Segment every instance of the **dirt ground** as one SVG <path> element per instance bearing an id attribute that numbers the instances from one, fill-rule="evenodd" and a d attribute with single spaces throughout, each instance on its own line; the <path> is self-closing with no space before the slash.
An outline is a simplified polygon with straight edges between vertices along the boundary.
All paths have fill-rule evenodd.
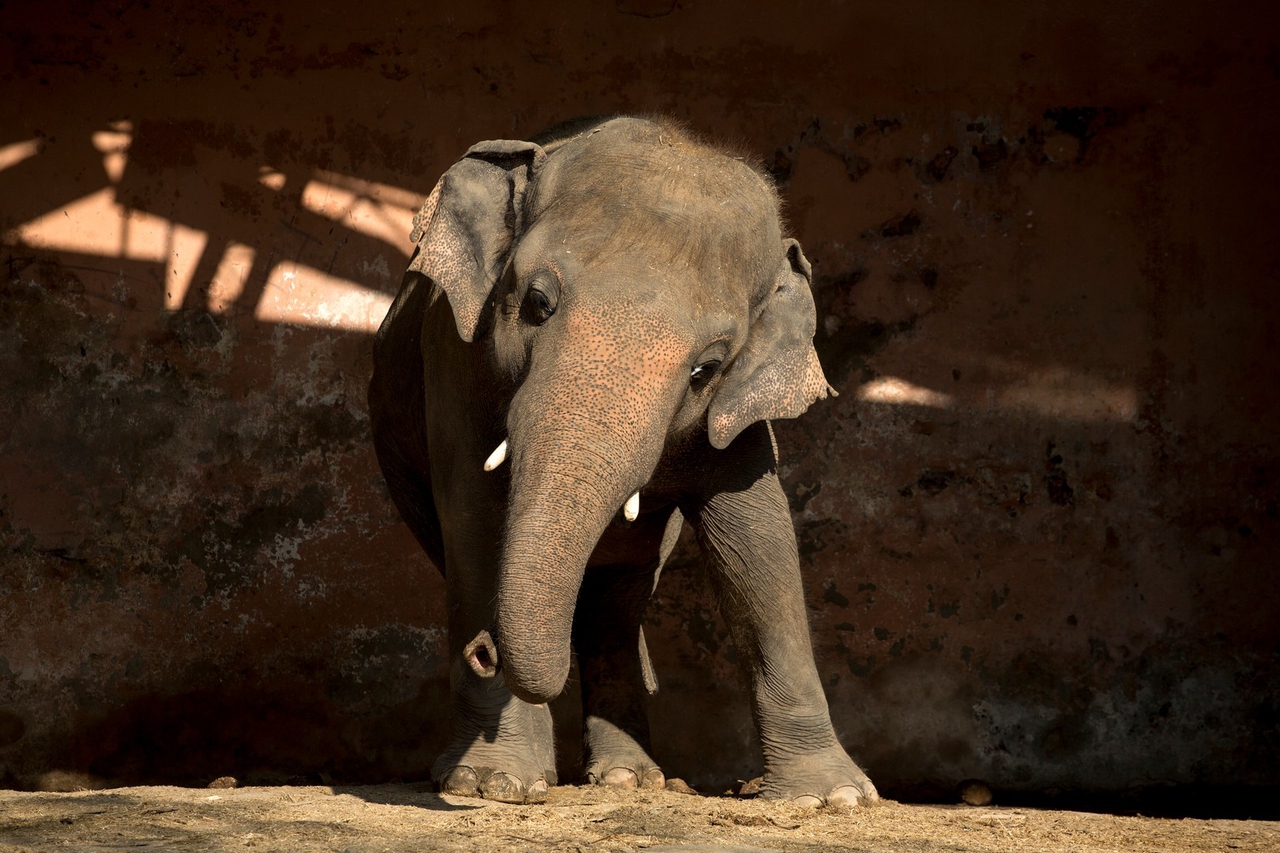
<path id="1" fill-rule="evenodd" d="M 419 784 L 361 787 L 288 787 L 221 789 L 142 787 L 72 793 L 0 792 L 0 853 L 23 851 L 144 850 L 225 851 L 246 849 L 362 853 L 366 851 L 762 851 L 1051 851 L 1280 851 L 1280 824 L 1265 821 L 1165 819 L 1018 808 L 884 804 L 856 810 L 812 810 L 758 800 L 566 786 L 553 789 L 545 805 L 512 806 L 432 793 Z"/>

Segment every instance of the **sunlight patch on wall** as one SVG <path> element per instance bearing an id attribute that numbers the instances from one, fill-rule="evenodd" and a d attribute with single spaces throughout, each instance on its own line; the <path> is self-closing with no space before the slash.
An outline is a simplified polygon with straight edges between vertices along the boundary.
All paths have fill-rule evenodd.
<path id="1" fill-rule="evenodd" d="M 123 177 L 133 136 L 133 125 L 127 121 L 119 121 L 93 133 L 89 141 L 103 157 L 103 168 L 110 185 L 25 223 L 0 235 L 4 242 L 22 244 L 36 249 L 141 260 L 164 265 L 164 306 L 175 311 L 182 304 L 208 240 L 204 232 L 143 211 L 127 209 L 117 203 L 115 188 Z M 0 169 L 10 167 L 42 151 L 39 139 L 0 148 Z"/>
<path id="2" fill-rule="evenodd" d="M 897 377 L 885 376 L 873 380 L 860 386 L 856 395 L 859 400 L 880 403 L 914 405 L 938 408 L 950 408 L 954 401 L 950 395 L 934 391 L 925 387 L 913 384 Z"/>
<path id="3" fill-rule="evenodd" d="M 325 170 L 317 170 L 301 192 L 301 205 L 314 213 L 342 224 L 350 229 L 401 248 L 407 257 L 413 247 L 408 238 L 412 227 L 413 217 L 425 200 L 425 196 L 393 186 L 365 180 Z"/>
<path id="4" fill-rule="evenodd" d="M 149 213 L 126 209 L 116 203 L 114 187 L 107 187 L 4 233 L 3 240 L 39 249 L 153 262 L 165 266 L 164 308 L 172 312 L 184 307 L 198 266 L 209 241 L 206 233 Z M 262 321 L 368 332 L 375 332 L 394 297 L 300 264 L 279 264 L 271 270 L 253 316 Z M 254 247 L 231 240 L 224 249 L 207 288 L 206 309 L 215 314 L 233 313 L 246 293 L 256 254 Z M 362 264 L 364 270 L 377 278 L 390 280 L 393 268 L 381 256 Z M 402 242 L 407 242 L 408 225 L 403 228 Z"/>
<path id="5" fill-rule="evenodd" d="M 1 238 L 8 243 L 19 243 L 39 250 L 68 252 L 153 262 L 165 266 L 165 306 L 171 310 L 181 306 L 207 242 L 207 234 L 143 211 L 125 209 L 116 202 L 114 187 L 106 187 L 8 231 Z"/>
<path id="6" fill-rule="evenodd" d="M 208 289 L 206 306 L 213 313 L 223 314 L 232 312 L 243 293 L 257 252 L 252 247 L 232 241 L 227 244 Z"/>
<path id="7" fill-rule="evenodd" d="M 896 376 L 882 376 L 861 385 L 855 393 L 858 400 L 871 403 L 976 411 L 1016 411 L 1042 417 L 1083 423 L 1109 421 L 1134 422 L 1139 410 L 1138 393 L 1132 385 L 1100 379 L 1084 371 L 1059 366 L 1027 367 L 1006 360 L 986 359 L 981 365 L 963 370 L 964 382 L 952 393 L 943 393 Z"/>
<path id="8" fill-rule="evenodd" d="M 347 280 L 325 274 L 308 267 L 292 263 L 282 263 L 271 269 L 265 288 L 253 314 L 258 321 L 373 333 L 377 330 L 393 299 L 391 295 L 356 285 Z"/>
<path id="9" fill-rule="evenodd" d="M 206 311 L 221 315 L 249 313 L 260 321 L 373 333 L 392 302 L 392 296 L 297 262 L 278 262 L 265 273 L 262 258 L 281 254 L 270 242 L 230 240 L 157 215 L 121 205 L 117 189 L 124 177 L 133 136 L 131 122 L 112 122 L 90 134 L 88 142 L 102 156 L 104 187 L 1 233 L 2 241 L 49 252 L 151 263 L 164 268 L 162 308 L 170 312 L 194 307 L 192 297 L 198 295 Z M 375 239 L 399 250 L 353 260 L 370 282 L 392 291 L 412 247 L 407 238 L 424 196 L 401 188 L 325 170 L 314 170 L 300 190 L 295 182 L 291 195 L 288 175 L 269 165 L 257 170 L 256 183 L 282 196 L 285 205 L 296 204 L 346 229 Z M 8 168 L 42 154 L 43 140 L 33 139 L 0 146 L 0 169 Z M 348 240 L 340 233 L 332 237 L 334 256 Z M 197 274 L 211 278 L 197 282 Z M 99 271 L 110 272 L 109 262 Z"/>
<path id="10" fill-rule="evenodd" d="M 141 260 L 160 261 L 162 257 L 160 248 L 146 245 L 145 233 L 150 220 L 165 221 L 137 211 L 131 218 L 115 202 L 115 188 L 107 187 L 68 203 L 8 231 L 3 236 L 4 242 L 19 242 L 35 249 L 68 251 L 112 257 L 129 257 Z M 130 232 L 134 235 L 131 245 Z"/>
<path id="11" fill-rule="evenodd" d="M 31 139 L 0 147 L 0 170 L 8 169 L 38 154 L 41 149 L 41 143 L 39 139 Z"/>
<path id="12" fill-rule="evenodd" d="M 1105 381 L 1065 367 L 1053 366 L 1028 371 L 1025 375 L 1009 382 L 1004 388 L 994 390 L 993 404 L 1001 408 L 1023 411 L 1050 418 L 1081 422 L 1110 421 L 1133 422 L 1137 416 L 1139 407 L 1137 392 L 1134 387 Z"/>
<path id="13" fill-rule="evenodd" d="M 109 130 L 94 132 L 90 138 L 94 148 L 103 154 L 104 168 L 111 183 L 117 184 L 122 180 L 127 160 L 129 147 L 132 141 L 132 124 L 128 121 L 112 123 Z"/>
<path id="14" fill-rule="evenodd" d="M 262 166 L 259 170 L 258 182 L 263 186 L 278 192 L 283 189 L 287 181 L 287 176 L 280 172 L 267 166 Z"/>

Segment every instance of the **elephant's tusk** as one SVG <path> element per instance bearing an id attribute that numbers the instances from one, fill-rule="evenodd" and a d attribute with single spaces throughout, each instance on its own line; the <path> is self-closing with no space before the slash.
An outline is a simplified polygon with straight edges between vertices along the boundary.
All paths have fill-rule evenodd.
<path id="1" fill-rule="evenodd" d="M 628 499 L 623 508 L 623 514 L 627 521 L 633 521 L 638 517 L 640 497 L 639 490 Z"/>
<path id="2" fill-rule="evenodd" d="M 506 459 L 508 448 L 508 440 L 504 439 L 491 454 L 485 462 L 483 467 L 486 472 L 492 471 L 503 463 Z"/>

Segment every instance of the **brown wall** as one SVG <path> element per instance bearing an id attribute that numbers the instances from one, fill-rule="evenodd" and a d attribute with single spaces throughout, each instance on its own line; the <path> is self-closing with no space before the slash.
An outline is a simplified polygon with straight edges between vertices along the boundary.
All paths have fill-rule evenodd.
<path id="1" fill-rule="evenodd" d="M 315 773 L 347 781 L 422 777 L 447 733 L 441 580 L 394 514 L 371 453 L 364 397 L 372 332 L 407 260 L 407 220 L 439 174 L 475 140 L 528 135 L 568 115 L 661 110 L 762 153 L 785 189 L 793 228 L 815 265 L 819 354 L 841 396 L 778 428 L 808 588 L 814 643 L 840 736 L 886 791 L 918 791 L 978 776 L 1003 789 L 1121 790 L 1158 784 L 1269 785 L 1280 783 L 1280 603 L 1274 569 L 1278 532 L 1276 309 L 1280 112 L 1280 38 L 1266 4 L 1078 3 L 767 4 L 757 16 L 726 0 L 437 4 L 392 2 L 332 5 L 292 2 L 182 11 L 183 4 L 5 3 L 0 19 L 0 395 L 0 784 L 56 785 L 55 770 L 115 781 L 203 781 L 227 773 L 262 782 Z M 725 631 L 687 548 L 662 580 L 647 628 L 663 688 L 654 703 L 655 751 L 668 772 L 705 786 L 755 774 L 759 763 Z M 572 701 L 559 702 L 565 769 L 577 758 Z"/>

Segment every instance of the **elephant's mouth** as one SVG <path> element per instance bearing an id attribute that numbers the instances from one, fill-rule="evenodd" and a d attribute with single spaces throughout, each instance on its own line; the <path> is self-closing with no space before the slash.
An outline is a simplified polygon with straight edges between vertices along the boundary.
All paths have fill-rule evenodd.
<path id="1" fill-rule="evenodd" d="M 483 466 L 484 472 L 490 472 L 496 469 L 504 463 L 508 456 L 510 444 L 509 439 L 504 439 L 487 458 Z M 638 517 L 640 502 L 640 488 L 636 490 L 627 500 L 623 506 L 621 511 L 627 521 L 633 521 Z"/>

